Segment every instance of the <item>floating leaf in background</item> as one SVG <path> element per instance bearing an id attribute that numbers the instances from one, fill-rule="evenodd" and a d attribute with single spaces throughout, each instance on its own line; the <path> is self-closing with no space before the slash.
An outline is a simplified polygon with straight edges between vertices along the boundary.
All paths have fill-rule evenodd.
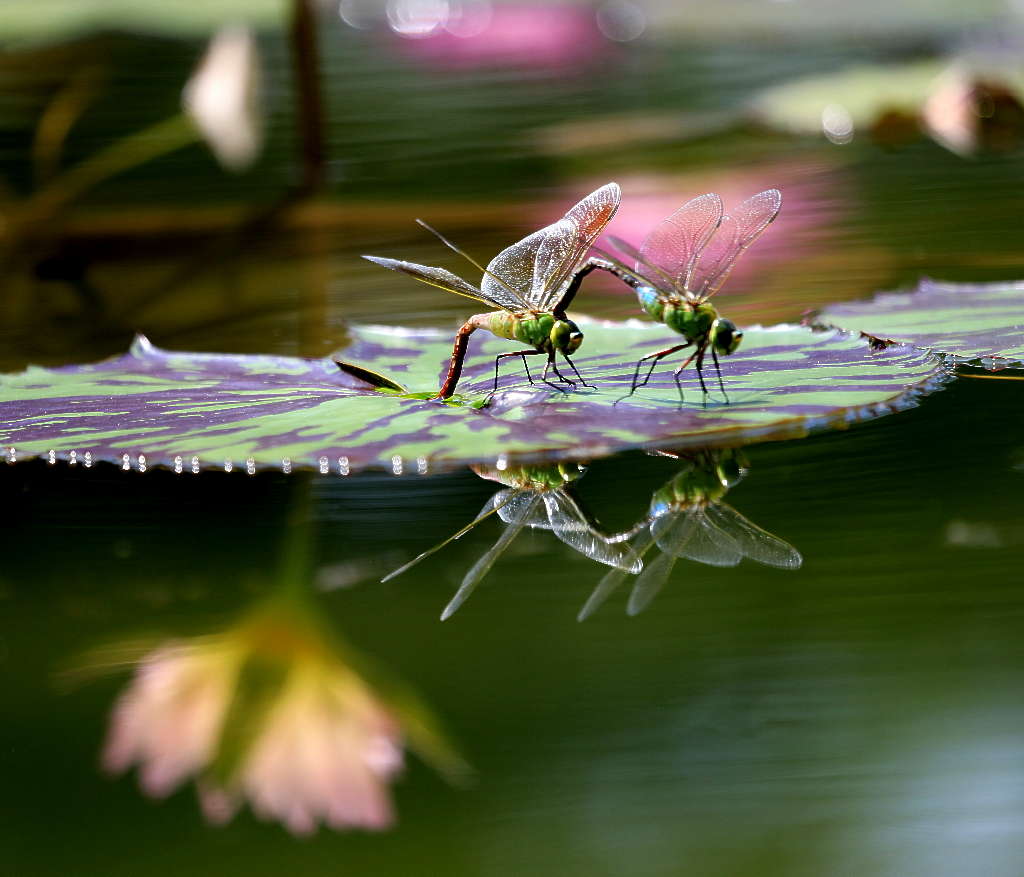
<path id="1" fill-rule="evenodd" d="M 909 293 L 885 293 L 877 295 L 873 300 L 833 305 L 813 317 L 813 323 L 859 332 L 882 341 L 904 342 L 944 355 L 957 362 L 981 365 L 990 369 L 1024 366 L 1024 282 L 1005 282 L 966 284 L 944 283 L 922 278 L 916 291 Z"/>
<path id="2" fill-rule="evenodd" d="M 625 400 L 637 353 L 679 338 L 666 328 L 638 321 L 611 323 L 581 320 L 586 340 L 577 364 L 596 388 L 567 393 L 527 384 L 522 374 L 503 373 L 499 392 L 486 407 L 479 407 L 492 387 L 494 355 L 510 350 L 509 342 L 489 337 L 472 346 L 456 405 L 425 400 L 422 393 L 434 393 L 450 357 L 450 336 L 447 332 L 354 326 L 343 359 L 389 375 L 421 396 L 373 389 L 340 370 L 330 359 L 312 360 L 276 356 L 185 353 L 160 350 L 140 336 L 126 355 L 90 365 L 48 369 L 35 367 L 0 378 L 0 444 L 11 458 L 48 457 L 52 459 L 109 460 L 131 469 L 162 465 L 177 469 L 304 467 L 345 473 L 361 467 L 389 468 L 395 472 L 510 460 L 593 458 L 626 448 L 653 445 L 683 447 L 726 445 L 793 436 L 898 410 L 944 382 L 948 373 L 940 361 L 926 352 L 899 345 L 874 353 L 867 341 L 840 331 L 816 332 L 801 326 L 748 327 L 742 347 L 722 367 L 731 405 L 711 395 L 704 403 L 693 371 L 683 373 L 687 399 L 681 406 L 670 369 L 655 375 L 648 387 Z"/>
<path id="3" fill-rule="evenodd" d="M 956 59 L 933 59 L 896 65 L 859 65 L 835 73 L 798 79 L 766 90 L 753 101 L 752 112 L 759 122 L 797 134 L 822 134 L 836 144 L 844 144 L 865 134 L 884 145 L 900 145 L 926 134 L 956 154 L 969 155 L 981 150 L 1003 150 L 1015 148 L 1024 136 L 1024 72 L 1018 58 L 1001 50 L 962 56 Z"/>

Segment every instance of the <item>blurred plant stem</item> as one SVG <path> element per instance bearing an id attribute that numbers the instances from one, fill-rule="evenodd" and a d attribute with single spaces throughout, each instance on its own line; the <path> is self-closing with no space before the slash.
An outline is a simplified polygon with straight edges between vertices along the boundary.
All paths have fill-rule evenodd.
<path id="1" fill-rule="evenodd" d="M 198 141 L 200 135 L 190 120 L 183 114 L 177 114 L 131 134 L 90 156 L 68 170 L 55 176 L 41 189 L 22 202 L 15 202 L 5 205 L 8 211 L 7 232 L 0 247 L 0 266 L 14 254 L 22 251 L 26 243 L 45 231 L 47 236 L 52 236 L 50 225 L 68 204 L 111 177 Z"/>
<path id="2" fill-rule="evenodd" d="M 323 132 L 325 124 L 321 84 L 319 74 L 319 55 L 316 12 L 312 0 L 294 0 L 291 27 L 292 58 L 296 86 L 301 143 L 303 178 L 300 185 L 303 192 L 309 194 L 321 189 L 326 180 L 326 151 Z"/>
<path id="3" fill-rule="evenodd" d="M 21 224 L 31 226 L 48 220 L 69 203 L 104 181 L 118 174 L 199 141 L 199 134 L 192 122 L 183 114 L 177 114 L 126 137 L 90 156 L 69 170 L 55 177 L 42 189 L 23 203 Z"/>
<path id="4" fill-rule="evenodd" d="M 59 172 L 63 148 L 72 127 L 82 116 L 100 91 L 101 84 L 105 77 L 105 71 L 100 66 L 90 65 L 74 71 L 65 86 L 59 90 L 44 111 L 37 126 L 32 147 L 32 155 L 35 185 L 40 190 Z"/>

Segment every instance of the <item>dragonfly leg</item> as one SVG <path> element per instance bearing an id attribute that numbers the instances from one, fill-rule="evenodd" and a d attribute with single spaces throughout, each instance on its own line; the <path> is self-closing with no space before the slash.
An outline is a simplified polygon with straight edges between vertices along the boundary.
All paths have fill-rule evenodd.
<path id="1" fill-rule="evenodd" d="M 681 402 L 685 401 L 684 397 L 684 393 L 681 382 L 681 373 L 696 357 L 697 361 L 698 376 L 700 376 L 700 365 L 703 355 L 703 348 L 700 348 L 692 354 L 674 370 L 673 376 L 679 393 Z M 700 380 L 701 385 L 704 390 L 705 396 L 707 392 L 701 376 Z"/>
<path id="2" fill-rule="evenodd" d="M 548 355 L 548 359 L 545 365 L 542 377 L 543 382 L 557 389 L 561 392 L 567 392 L 564 388 L 553 382 L 547 379 L 548 371 L 553 369 L 557 377 L 561 382 L 570 386 L 575 386 L 575 382 L 565 378 L 558 370 L 555 361 L 553 349 Z"/>
<path id="3" fill-rule="evenodd" d="M 697 356 L 696 363 L 695 365 L 702 392 L 705 397 L 709 395 L 707 388 L 704 381 L 702 371 L 703 363 L 707 347 L 701 348 Z"/>
<path id="4" fill-rule="evenodd" d="M 526 356 L 539 354 L 544 352 L 537 350 L 522 350 L 520 351 L 514 351 L 500 354 L 495 357 L 494 379 L 492 395 L 497 392 L 499 371 L 499 364 L 502 359 L 519 356 L 521 356 L 525 367 L 528 380 L 532 385 L 534 382 L 527 365 Z"/>
<path id="5" fill-rule="evenodd" d="M 646 355 L 637 361 L 631 385 L 630 391 L 628 395 L 632 395 L 636 390 L 647 385 L 650 379 L 654 369 L 660 360 L 669 355 L 690 346 L 692 342 L 687 342 Z M 642 382 L 638 379 L 642 365 L 648 360 L 652 360 L 650 367 Z"/>
<path id="6" fill-rule="evenodd" d="M 568 355 L 563 354 L 563 356 L 569 364 L 582 386 L 594 388 L 594 385 L 588 384 L 582 377 L 577 368 Z"/>
<path id="7" fill-rule="evenodd" d="M 529 383 L 532 385 L 534 382 L 528 366 L 528 362 L 526 358 L 526 352 L 520 350 L 520 354 L 523 363 L 525 372 Z"/>
<path id="8" fill-rule="evenodd" d="M 728 404 L 729 400 L 725 389 L 718 358 L 714 347 L 712 346 L 711 350 L 713 362 L 716 369 L 717 374 L 721 390 L 726 403 Z"/>

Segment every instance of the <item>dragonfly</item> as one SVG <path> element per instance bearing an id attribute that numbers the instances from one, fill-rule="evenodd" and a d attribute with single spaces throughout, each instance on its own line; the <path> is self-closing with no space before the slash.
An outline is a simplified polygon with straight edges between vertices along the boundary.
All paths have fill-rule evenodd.
<path id="1" fill-rule="evenodd" d="M 678 559 L 685 558 L 711 566 L 728 567 L 737 565 L 745 558 L 776 568 L 797 569 L 802 565 L 802 556 L 793 546 L 756 525 L 723 500 L 726 493 L 746 475 L 746 459 L 738 450 L 706 451 L 684 458 L 685 464 L 672 479 L 653 493 L 648 514 L 633 528 L 610 538 L 631 541 L 638 556 L 642 558 L 655 546 L 661 551 L 656 559 L 644 565 L 634 584 L 627 606 L 627 614 L 634 615 L 646 608 L 667 581 Z M 599 583 L 578 616 L 581 621 L 590 616 L 624 580 L 628 571 L 612 570 Z M 664 456 L 679 457 L 675 454 L 659 452 Z"/>
<path id="2" fill-rule="evenodd" d="M 441 620 L 447 620 L 465 602 L 501 555 L 524 528 L 549 530 L 560 540 L 588 558 L 626 572 L 639 573 L 643 564 L 631 545 L 622 540 L 615 540 L 600 531 L 596 522 L 580 506 L 571 493 L 570 485 L 585 473 L 587 467 L 577 464 L 560 464 L 553 466 L 528 466 L 499 468 L 483 466 L 470 467 L 480 476 L 505 486 L 488 500 L 478 516 L 450 537 L 384 577 L 382 583 L 391 580 L 464 535 L 488 517 L 496 514 L 506 526 L 493 546 L 484 553 L 465 574 L 457 591 L 441 613 Z"/>
<path id="3" fill-rule="evenodd" d="M 447 270 L 404 261 L 367 255 L 363 257 L 374 263 L 409 275 L 425 283 L 483 303 L 498 310 L 471 316 L 456 333 L 450 365 L 435 399 L 448 399 L 453 395 L 461 375 L 470 336 L 478 329 L 484 329 L 499 337 L 524 343 L 529 348 L 500 354 L 495 359 L 493 392 L 497 392 L 499 364 L 504 359 L 521 356 L 529 383 L 534 384 L 526 357 L 533 355 L 547 356 L 541 381 L 559 390 L 563 388 L 548 379 L 549 369 L 561 383 L 572 389 L 576 382 L 561 375 L 556 362 L 556 352 L 564 358 L 581 384 L 589 387 L 570 358 L 581 346 L 584 334 L 566 312 L 579 289 L 583 276 L 579 273 L 592 245 L 618 208 L 622 192 L 613 181 L 597 189 L 571 208 L 560 220 L 533 233 L 497 254 L 485 268 L 421 219 L 416 221 L 484 273 L 479 288 Z"/>
<path id="4" fill-rule="evenodd" d="M 718 357 L 735 353 L 744 335 L 732 321 L 721 316 L 709 300 L 721 288 L 739 257 L 767 228 L 781 210 L 782 194 L 775 188 L 755 194 L 724 216 L 722 198 L 711 192 L 692 199 L 660 223 L 646 237 L 639 250 L 619 238 L 609 236 L 609 240 L 623 254 L 635 260 L 632 269 L 613 256 L 592 257 L 580 271 L 584 275 L 596 267 L 611 272 L 635 290 L 642 308 L 648 315 L 683 336 L 682 342 L 643 356 L 636 363 L 628 396 L 648 383 L 658 363 L 667 356 L 692 347 L 692 353 L 675 369 L 673 376 L 682 400 L 681 372 L 693 361 L 703 394 L 708 395 L 703 375 L 704 356 L 710 351 L 724 399 L 728 402 Z M 649 368 L 641 381 L 640 375 L 645 363 Z"/>

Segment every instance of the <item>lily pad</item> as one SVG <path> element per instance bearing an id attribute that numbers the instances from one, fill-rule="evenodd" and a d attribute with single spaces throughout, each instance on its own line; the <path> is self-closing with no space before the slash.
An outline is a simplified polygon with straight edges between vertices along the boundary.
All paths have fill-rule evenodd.
<path id="1" fill-rule="evenodd" d="M 562 392 L 542 384 L 528 385 L 521 369 L 501 373 L 501 390 L 482 408 L 493 383 L 493 356 L 510 349 L 509 342 L 481 333 L 474 337 L 458 395 L 448 404 L 430 400 L 450 355 L 451 333 L 354 326 L 351 343 L 339 357 L 390 377 L 418 394 L 371 388 L 327 359 L 187 353 L 160 350 L 140 336 L 126 355 L 90 365 L 48 369 L 36 367 L 0 378 L 0 444 L 14 460 L 36 457 L 93 462 L 106 459 L 132 469 L 163 465 L 182 471 L 218 468 L 304 467 L 345 474 L 364 466 L 419 473 L 445 466 L 543 459 L 586 459 L 637 446 L 708 447 L 803 435 L 813 429 L 835 426 L 901 409 L 945 380 L 948 372 L 937 358 L 911 347 L 893 346 L 878 352 L 856 335 L 789 325 L 747 330 L 741 349 L 721 363 L 729 404 L 717 392 L 704 401 L 691 366 L 684 374 L 685 402 L 681 404 L 669 363 L 657 368 L 649 385 L 626 399 L 636 359 L 680 339 L 664 327 L 647 322 L 609 323 L 578 319 L 588 338 L 576 360 L 582 374 L 598 387 Z"/>
<path id="2" fill-rule="evenodd" d="M 814 316 L 813 323 L 860 332 L 878 341 L 907 343 L 946 356 L 951 362 L 979 365 L 992 370 L 1010 367 L 1024 367 L 1024 282 L 969 283 L 959 284 L 922 279 L 913 293 L 881 293 L 872 300 L 834 305 Z"/>
<path id="3" fill-rule="evenodd" d="M 938 60 L 928 60 L 899 65 L 860 65 L 833 73 L 816 75 L 787 82 L 764 91 L 755 99 L 752 108 L 756 117 L 768 125 L 800 134 L 821 134 L 823 129 L 823 116 L 830 107 L 841 107 L 856 129 L 868 128 L 884 113 L 897 112 L 916 117 L 947 62 Z"/>

